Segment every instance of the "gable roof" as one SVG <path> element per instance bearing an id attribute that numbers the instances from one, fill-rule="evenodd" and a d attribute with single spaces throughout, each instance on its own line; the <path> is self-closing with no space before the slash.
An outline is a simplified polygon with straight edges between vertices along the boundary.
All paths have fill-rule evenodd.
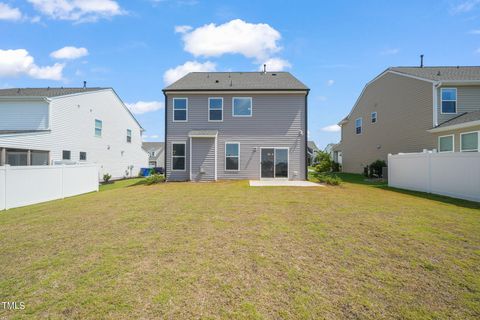
<path id="1" fill-rule="evenodd" d="M 110 88 L 103 88 L 99 87 L 85 88 L 52 88 L 48 87 L 46 88 L 18 88 L 0 89 L 0 96 L 6 96 L 11 97 L 15 96 L 22 97 L 32 96 L 35 97 L 55 97 L 73 94 L 86 92 L 101 91 L 99 90 L 112 89 Z"/>
<path id="2" fill-rule="evenodd" d="M 44 98 L 52 98 L 65 96 L 74 94 L 78 94 L 87 93 L 106 90 L 110 90 L 123 106 L 128 113 L 134 120 L 138 125 L 143 132 L 144 130 L 142 126 L 135 117 L 112 87 L 88 87 L 62 88 L 64 87 L 56 88 L 47 87 L 45 88 L 16 88 L 0 89 L 0 98 L 5 97 L 8 99 L 12 97 L 18 97 L 18 99 L 25 99 L 41 97 Z"/>
<path id="3" fill-rule="evenodd" d="M 150 149 L 160 149 L 164 147 L 164 142 L 143 142 L 142 145 L 143 149 L 147 150 Z"/>
<path id="4" fill-rule="evenodd" d="M 313 150 L 314 151 L 318 151 L 319 149 L 316 145 L 314 141 L 309 141 L 308 140 L 307 145 L 308 148 Z"/>
<path id="5" fill-rule="evenodd" d="M 465 81 L 472 80 L 470 81 L 480 80 L 480 66 L 442 66 L 440 67 L 392 67 L 386 70 L 388 70 L 412 76 L 434 81 Z"/>
<path id="6" fill-rule="evenodd" d="M 362 91 L 348 115 L 337 124 L 341 126 L 347 122 L 367 88 L 373 83 L 387 74 L 396 74 L 402 76 L 410 77 L 429 82 L 433 84 L 437 82 L 460 81 L 480 81 L 480 66 L 451 66 L 429 67 L 391 67 L 385 70 L 365 85 Z"/>
<path id="7" fill-rule="evenodd" d="M 259 90 L 296 90 L 307 91 L 310 89 L 288 72 L 198 72 L 191 72 L 164 89 L 164 91 L 204 91 L 219 90 L 224 91 Z"/>

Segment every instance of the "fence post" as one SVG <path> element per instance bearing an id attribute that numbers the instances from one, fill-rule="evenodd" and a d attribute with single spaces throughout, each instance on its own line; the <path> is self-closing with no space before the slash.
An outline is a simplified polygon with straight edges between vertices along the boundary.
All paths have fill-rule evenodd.
<path id="1" fill-rule="evenodd" d="M 61 199 L 64 199 L 64 169 L 65 165 L 63 163 L 61 166 Z"/>
<path id="2" fill-rule="evenodd" d="M 7 177 L 10 165 L 6 164 L 4 166 L 5 170 L 4 179 L 4 196 L 5 202 L 4 209 L 7 210 L 9 209 L 7 195 Z"/>
<path id="3" fill-rule="evenodd" d="M 431 187 L 432 181 L 432 176 L 431 178 L 432 173 L 431 164 L 431 153 L 429 152 L 425 155 L 427 155 L 428 173 L 427 190 L 428 193 L 431 193 L 432 189 Z"/>
<path id="4" fill-rule="evenodd" d="M 392 155 L 390 152 L 387 157 L 387 173 L 388 171 L 387 176 L 388 174 L 387 180 L 388 186 L 390 186 L 391 176 L 391 166 L 392 160 L 391 162 L 392 156 Z"/>

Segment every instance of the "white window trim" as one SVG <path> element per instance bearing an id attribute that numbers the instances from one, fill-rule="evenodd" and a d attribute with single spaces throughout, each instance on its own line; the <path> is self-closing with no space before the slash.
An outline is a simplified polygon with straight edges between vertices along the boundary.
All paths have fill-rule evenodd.
<path id="1" fill-rule="evenodd" d="M 455 151 L 455 135 L 453 134 L 449 134 L 451 135 L 446 135 L 440 136 L 438 137 L 438 141 L 437 146 L 438 144 L 438 152 L 441 153 L 451 153 Z M 441 151 L 440 144 L 440 139 L 447 137 L 452 137 L 452 150 L 450 151 Z"/>
<path id="2" fill-rule="evenodd" d="M 103 121 L 99 119 L 94 119 L 94 136 L 98 138 L 101 138 L 103 134 Z M 97 128 L 97 121 L 100 121 L 101 125 L 101 127 L 99 128 Z M 100 135 L 97 135 L 96 132 L 97 129 L 100 129 Z"/>
<path id="3" fill-rule="evenodd" d="M 440 113 L 443 114 L 450 115 L 459 113 L 458 112 L 458 95 L 457 88 L 441 88 L 440 93 Z M 452 102 L 450 101 L 455 101 L 455 111 L 454 113 L 448 112 L 443 112 L 443 101 L 447 101 Z M 443 91 L 445 90 L 454 90 L 456 99 L 454 100 L 443 100 Z"/>
<path id="4" fill-rule="evenodd" d="M 371 112 L 371 122 L 372 124 L 376 124 L 378 121 L 378 114 L 375 110 L 375 112 Z M 373 115 L 375 115 L 375 123 L 373 120 Z"/>
<path id="5" fill-rule="evenodd" d="M 469 132 L 466 132 L 460 133 L 460 141 L 459 139 L 460 147 L 460 151 L 463 152 L 480 152 L 480 131 L 473 131 Z M 471 134 L 472 133 L 477 133 L 478 138 L 477 139 L 477 149 L 475 150 L 463 150 L 462 145 L 462 136 L 467 134 Z"/>
<path id="6" fill-rule="evenodd" d="M 225 142 L 224 155 L 224 167 L 225 171 L 232 172 L 239 172 L 240 170 L 241 164 L 241 160 L 240 156 L 241 152 L 241 147 L 240 142 Z M 227 156 L 227 144 L 237 144 L 238 146 L 238 157 L 237 155 L 238 161 L 238 169 L 228 169 L 226 168 L 227 160 L 226 162 Z M 230 158 L 234 158 L 234 156 L 230 156 Z"/>
<path id="7" fill-rule="evenodd" d="M 172 122 L 188 122 L 188 98 L 185 97 L 185 98 L 182 97 L 172 98 Z M 175 120 L 175 100 L 186 100 L 186 110 L 185 108 L 186 114 L 186 120 Z"/>
<path id="8" fill-rule="evenodd" d="M 253 101 L 252 97 L 232 97 L 232 117 L 252 117 L 253 115 Z M 235 115 L 234 110 L 234 100 L 237 99 L 249 99 L 250 101 L 251 107 L 250 112 L 251 110 L 250 115 Z"/>
<path id="9" fill-rule="evenodd" d="M 187 153 L 186 146 L 186 142 L 182 141 L 173 141 L 171 144 L 171 161 L 172 159 L 171 166 L 171 170 L 177 172 L 186 172 L 186 155 Z M 179 158 L 183 158 L 182 157 L 182 156 L 174 156 L 173 153 L 173 146 L 177 144 L 182 144 L 185 146 L 184 151 L 185 149 L 185 154 L 183 157 L 184 159 L 185 158 L 184 164 L 184 168 L 183 170 L 179 169 L 174 169 L 173 166 L 173 160 L 175 157 Z"/>
<path id="10" fill-rule="evenodd" d="M 355 119 L 354 126 L 355 124 L 355 134 L 357 135 L 359 135 L 363 134 L 363 121 L 362 117 L 358 117 L 360 118 Z M 358 128 L 356 124 L 357 120 L 360 120 L 360 129 L 361 127 L 360 133 L 357 133 L 357 128 Z"/>
<path id="11" fill-rule="evenodd" d="M 209 97 L 208 100 L 208 121 L 211 122 L 223 122 L 224 106 L 224 102 L 223 97 Z M 222 103 L 222 105 L 221 109 L 211 109 L 210 106 L 210 100 L 212 99 L 221 99 Z M 210 111 L 213 110 L 221 110 L 222 114 L 221 120 L 211 120 L 210 117 Z"/>
<path id="12" fill-rule="evenodd" d="M 132 131 L 131 129 L 127 129 L 127 136 L 126 134 L 127 138 L 127 143 L 132 143 Z M 130 141 L 128 141 L 128 137 L 130 137 Z M 130 136 L 129 134 L 130 132 Z"/>

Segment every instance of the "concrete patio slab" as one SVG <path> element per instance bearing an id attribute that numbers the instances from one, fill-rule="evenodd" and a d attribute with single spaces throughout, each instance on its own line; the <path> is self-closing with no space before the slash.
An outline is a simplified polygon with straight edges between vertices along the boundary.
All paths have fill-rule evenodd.
<path id="1" fill-rule="evenodd" d="M 278 180 L 250 180 L 250 183 L 249 181 L 251 187 L 260 187 L 273 186 L 294 187 L 323 187 L 323 185 L 307 181 L 300 181 Z"/>

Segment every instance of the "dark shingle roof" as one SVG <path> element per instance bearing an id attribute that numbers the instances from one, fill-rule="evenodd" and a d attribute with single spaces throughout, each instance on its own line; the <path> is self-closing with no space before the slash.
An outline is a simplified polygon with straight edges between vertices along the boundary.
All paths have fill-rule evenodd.
<path id="1" fill-rule="evenodd" d="M 192 72 L 172 84 L 163 90 L 167 91 L 198 90 L 288 90 L 309 90 L 305 85 L 288 72 L 269 72 L 265 73 L 261 72 Z"/>
<path id="2" fill-rule="evenodd" d="M 389 70 L 426 79 L 436 81 L 442 81 L 471 80 L 480 80 L 480 66 L 461 66 L 457 67 L 392 67 L 387 70 Z"/>
<path id="3" fill-rule="evenodd" d="M 93 87 L 89 88 L 51 88 L 20 88 L 0 89 L 0 96 L 21 96 L 28 97 L 26 96 L 47 97 L 54 97 L 61 96 L 78 93 L 96 91 L 108 89 L 108 88 Z"/>
<path id="4" fill-rule="evenodd" d="M 472 112 L 467 112 L 460 115 L 456 117 L 444 122 L 436 127 L 436 128 L 443 127 L 447 127 L 451 126 L 480 120 L 480 111 L 476 111 Z"/>

